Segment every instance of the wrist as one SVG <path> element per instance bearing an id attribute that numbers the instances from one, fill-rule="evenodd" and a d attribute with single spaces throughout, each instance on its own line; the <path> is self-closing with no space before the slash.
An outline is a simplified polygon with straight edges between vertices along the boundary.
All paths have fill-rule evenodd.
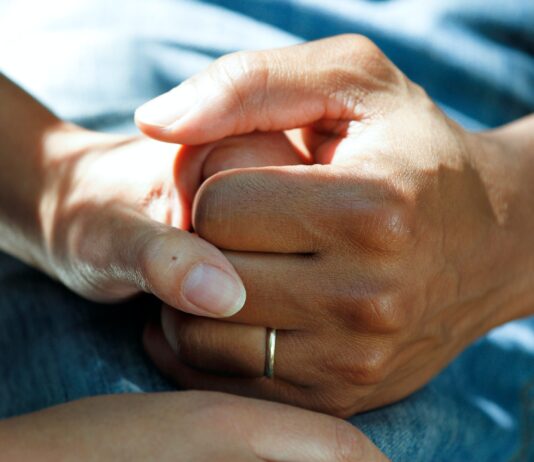
<path id="1" fill-rule="evenodd" d="M 0 173 L 2 196 L 0 200 L 0 228 L 1 232 L 0 249 L 12 255 L 28 264 L 44 271 L 50 275 L 54 276 L 48 263 L 43 245 L 42 222 L 42 197 L 46 188 L 46 179 L 47 159 L 49 151 L 49 140 L 65 129 L 66 124 L 51 116 L 42 118 L 35 123 L 30 132 L 24 134 L 21 130 L 10 138 L 0 153 L 0 162 L 2 173 Z"/>
<path id="2" fill-rule="evenodd" d="M 61 203 L 60 198 L 73 178 L 75 166 L 74 160 L 110 135 L 101 135 L 63 121 L 59 120 L 41 132 L 38 143 L 38 155 L 30 156 L 25 160 L 30 165 L 35 187 L 28 192 L 19 206 L 20 210 L 31 210 L 33 219 L 21 224 L 21 228 L 27 231 L 21 234 L 25 239 L 28 246 L 29 259 L 23 258 L 26 262 L 45 272 L 55 279 L 59 279 L 56 269 L 55 259 L 51 252 L 56 227 L 61 224 L 58 219 Z"/>
<path id="3" fill-rule="evenodd" d="M 113 135 L 90 131 L 68 123 L 62 122 L 45 134 L 42 141 L 42 159 L 41 164 L 42 186 L 38 193 L 38 228 L 39 251 L 46 263 L 46 272 L 57 279 L 62 279 L 63 270 L 59 269 L 64 263 L 66 256 L 57 250 L 69 247 L 65 243 L 57 242 L 66 240 L 65 230 L 70 224 L 72 214 L 87 201 L 90 200 L 89 192 L 96 194 L 100 192 L 98 185 L 87 188 L 85 179 L 89 175 L 90 165 L 90 160 L 108 149 L 111 145 L 123 142 L 127 137 L 120 135 Z M 80 190 L 85 185 L 87 190 L 84 196 Z"/>
<path id="4" fill-rule="evenodd" d="M 498 129 L 471 135 L 475 147 L 471 149 L 473 165 L 485 187 L 488 204 L 493 213 L 492 248 L 488 248 L 488 253 L 495 257 L 489 265 L 493 267 L 490 271 L 497 282 L 495 294 L 488 297 L 492 302 L 493 316 L 487 318 L 490 328 L 534 313 L 534 225 L 534 170 L 533 127 L 534 117 Z"/>

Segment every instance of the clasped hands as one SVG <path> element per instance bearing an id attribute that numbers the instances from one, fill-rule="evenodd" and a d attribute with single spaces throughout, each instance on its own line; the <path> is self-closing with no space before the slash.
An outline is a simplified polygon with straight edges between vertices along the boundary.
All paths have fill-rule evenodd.
<path id="1" fill-rule="evenodd" d="M 46 228 L 51 256 L 62 261 L 62 280 L 83 295 L 105 301 L 120 300 L 144 289 L 164 301 L 161 327 L 148 326 L 144 338 L 147 351 L 159 368 L 184 388 L 217 390 L 284 402 L 345 417 L 401 399 L 424 385 L 475 338 L 519 313 L 502 311 L 499 301 L 517 290 L 511 277 L 523 257 L 507 229 L 512 192 L 499 188 L 500 166 L 507 162 L 492 134 L 469 134 L 445 116 L 419 87 L 407 79 L 369 40 L 358 36 L 341 36 L 279 50 L 239 53 L 223 57 L 200 74 L 140 108 L 135 119 L 146 136 L 183 146 L 144 140 L 119 139 L 103 155 L 98 143 L 91 146 L 92 162 L 78 172 L 76 191 L 60 182 L 53 187 L 66 202 L 50 204 L 59 219 Z M 266 327 L 277 329 L 275 378 L 263 377 Z M 69 223 L 68 230 L 61 231 L 60 222 Z M 95 177 L 102 189 L 94 192 Z"/>

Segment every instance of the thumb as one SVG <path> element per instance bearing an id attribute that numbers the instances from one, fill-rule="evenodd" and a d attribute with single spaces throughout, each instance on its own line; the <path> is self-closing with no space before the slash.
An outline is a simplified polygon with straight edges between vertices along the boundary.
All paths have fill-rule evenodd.
<path id="1" fill-rule="evenodd" d="M 403 75 L 381 52 L 372 42 L 362 36 L 344 35 L 277 50 L 235 53 L 217 60 L 203 72 L 138 108 L 135 117 L 136 123 L 146 135 L 164 141 L 192 144 L 208 143 L 228 136 L 249 133 L 253 131 L 280 131 L 302 127 L 321 120 L 361 120 L 381 112 L 386 104 L 389 109 L 396 99 L 387 97 L 396 89 L 401 90 L 406 88 Z"/>
<path id="2" fill-rule="evenodd" d="M 123 212 L 119 228 L 111 239 L 113 244 L 106 259 L 113 262 L 104 273 L 113 275 L 112 279 L 117 283 L 114 288 L 115 292 L 120 292 L 120 286 L 139 289 L 153 294 L 176 309 L 193 314 L 212 317 L 232 316 L 244 306 L 246 295 L 245 288 L 239 276 L 223 254 L 214 246 L 194 234 L 165 225 L 136 214 L 125 217 Z"/>

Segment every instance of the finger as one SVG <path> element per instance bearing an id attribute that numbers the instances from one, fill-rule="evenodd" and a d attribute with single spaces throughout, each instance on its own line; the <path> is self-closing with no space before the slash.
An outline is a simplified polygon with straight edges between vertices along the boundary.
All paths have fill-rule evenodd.
<path id="1" fill-rule="evenodd" d="M 335 303 L 336 297 L 339 291 L 335 284 L 330 283 L 330 275 L 325 275 L 321 262 L 307 256 L 300 255 L 244 252 L 225 252 L 225 255 L 240 276 L 247 290 L 247 299 L 243 308 L 236 314 L 226 319 L 230 322 L 258 326 L 266 326 L 278 329 L 293 330 L 314 329 L 318 320 L 312 313 L 325 311 L 330 303 Z"/>
<path id="2" fill-rule="evenodd" d="M 376 169 L 368 168 L 364 163 L 361 170 L 338 165 L 308 165 L 254 168 L 219 173 L 206 180 L 198 192 L 193 205 L 192 218 L 194 228 L 198 234 L 221 249 L 243 251 L 315 254 L 334 249 L 338 251 L 340 242 L 346 242 L 349 235 L 352 242 L 358 242 L 362 247 L 379 250 L 397 234 L 396 240 L 401 238 L 402 211 L 398 205 L 398 194 L 391 190 L 380 187 L 383 173 Z M 384 231 L 383 235 L 371 232 L 379 223 Z"/>
<path id="3" fill-rule="evenodd" d="M 296 165 L 308 162 L 303 153 L 299 151 L 283 132 L 265 133 L 256 132 L 248 135 L 244 135 L 227 138 L 217 143 L 206 160 L 203 167 L 203 181 L 221 171 L 237 168 L 244 168 L 272 166 Z"/>
<path id="4" fill-rule="evenodd" d="M 225 391 L 231 393 L 256 398 L 268 398 L 276 401 L 289 403 L 308 408 L 310 404 L 306 394 L 306 387 L 296 385 L 279 378 L 269 379 L 265 377 L 248 378 L 242 377 L 224 377 L 211 374 L 195 369 L 179 359 L 167 340 L 160 326 L 149 325 L 144 333 L 144 344 L 148 354 L 160 370 L 178 384 L 181 388 L 190 389 Z"/>
<path id="5" fill-rule="evenodd" d="M 237 53 L 218 60 L 205 71 L 165 94 L 143 105 L 136 111 L 135 120 L 141 130 L 147 135 L 160 140 L 190 144 L 206 143 L 229 136 L 257 131 L 279 131 L 301 127 L 323 119 L 361 120 L 380 112 L 384 106 L 391 105 L 396 99 L 389 97 L 396 87 L 401 88 L 402 74 L 367 38 L 353 35 L 344 35 L 290 47 L 267 51 Z"/>
<path id="6" fill-rule="evenodd" d="M 267 339 L 267 328 L 260 326 L 252 326 L 225 322 L 182 314 L 168 307 L 163 307 L 161 315 L 162 326 L 166 338 L 178 359 L 193 368 L 217 375 L 257 378 L 264 377 L 265 367 Z M 310 362 L 309 348 L 305 341 L 306 336 L 294 331 L 276 330 L 275 369 L 277 378 L 296 385 L 309 386 L 316 375 Z"/>
<path id="7" fill-rule="evenodd" d="M 236 168 L 243 168 L 284 165 L 295 165 L 309 162 L 284 133 L 254 133 L 247 135 L 227 138 L 218 142 L 199 146 L 183 146 L 179 151 L 175 165 L 175 182 L 182 197 L 189 206 L 192 204 L 194 196 L 203 181 L 219 172 Z"/>
<path id="8" fill-rule="evenodd" d="M 314 253 L 322 245 L 324 240 L 319 231 L 324 224 L 320 211 L 326 208 L 331 215 L 335 210 L 339 195 L 343 192 L 342 188 L 332 186 L 328 166 L 289 166 L 285 167 L 270 167 L 236 170 L 220 173 L 208 179 L 198 191 L 193 207 L 193 225 L 197 233 L 220 248 L 230 250 L 287 253 Z"/>
<path id="9" fill-rule="evenodd" d="M 330 383 L 327 387 L 321 386 L 302 386 L 285 380 L 277 376 L 275 363 L 275 374 L 273 378 L 261 377 L 235 377 L 218 375 L 194 368 L 182 361 L 175 353 L 166 339 L 160 326 L 153 326 L 145 330 L 144 343 L 147 353 L 158 368 L 181 388 L 203 390 L 214 390 L 253 398 L 270 400 L 306 408 L 321 412 L 336 414 L 343 417 L 348 417 L 354 414 L 358 407 L 359 403 L 354 404 L 354 398 L 349 395 L 338 399 L 347 405 L 342 407 L 332 406 L 332 396 L 336 394 L 336 384 Z M 339 387 L 339 393 L 348 393 L 347 387 Z M 291 365 L 295 368 L 295 362 Z"/>
<path id="10" fill-rule="evenodd" d="M 84 235 L 75 235 L 74 230 L 69 237 L 71 244 L 85 254 L 81 260 L 90 262 L 98 275 L 89 274 L 88 278 L 97 278 L 107 291 L 107 296 L 110 300 L 133 294 L 133 287 L 153 294 L 175 308 L 194 314 L 219 317 L 235 314 L 243 306 L 246 296 L 243 284 L 232 266 L 217 248 L 195 235 L 151 220 L 118 204 L 106 206 L 99 205 L 97 213 L 86 213 L 88 224 L 79 228 L 84 230 Z"/>

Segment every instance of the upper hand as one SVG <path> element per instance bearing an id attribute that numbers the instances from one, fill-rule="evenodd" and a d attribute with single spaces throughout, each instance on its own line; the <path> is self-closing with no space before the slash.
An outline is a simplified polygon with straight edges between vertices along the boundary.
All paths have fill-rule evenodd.
<path id="1" fill-rule="evenodd" d="M 528 302 L 523 268 L 533 265 L 522 244 L 529 235 L 520 225 L 522 216 L 513 179 L 520 174 L 490 135 L 469 134 L 447 118 L 418 86 L 408 80 L 372 43 L 363 37 L 343 36 L 280 50 L 241 53 L 222 58 L 203 73 L 137 111 L 138 124 L 149 136 L 183 142 L 204 142 L 251 131 L 301 129 L 300 135 L 317 165 L 238 170 L 220 173 L 207 180 L 197 194 L 193 224 L 199 235 L 223 250 L 247 286 L 248 299 L 243 310 L 223 323 L 163 311 L 163 327 L 170 346 L 179 355 L 173 358 L 149 337 L 146 346 L 157 364 L 183 386 L 222 390 L 288 402 L 344 416 L 393 402 L 421 387 L 479 335 L 522 312 Z M 263 378 L 266 326 L 278 329 L 274 381 Z M 190 106 L 172 110 L 176 98 L 191 102 Z M 209 120 L 219 121 L 209 133 L 203 129 Z M 503 300 L 515 299 L 508 310 L 503 310 Z"/>

